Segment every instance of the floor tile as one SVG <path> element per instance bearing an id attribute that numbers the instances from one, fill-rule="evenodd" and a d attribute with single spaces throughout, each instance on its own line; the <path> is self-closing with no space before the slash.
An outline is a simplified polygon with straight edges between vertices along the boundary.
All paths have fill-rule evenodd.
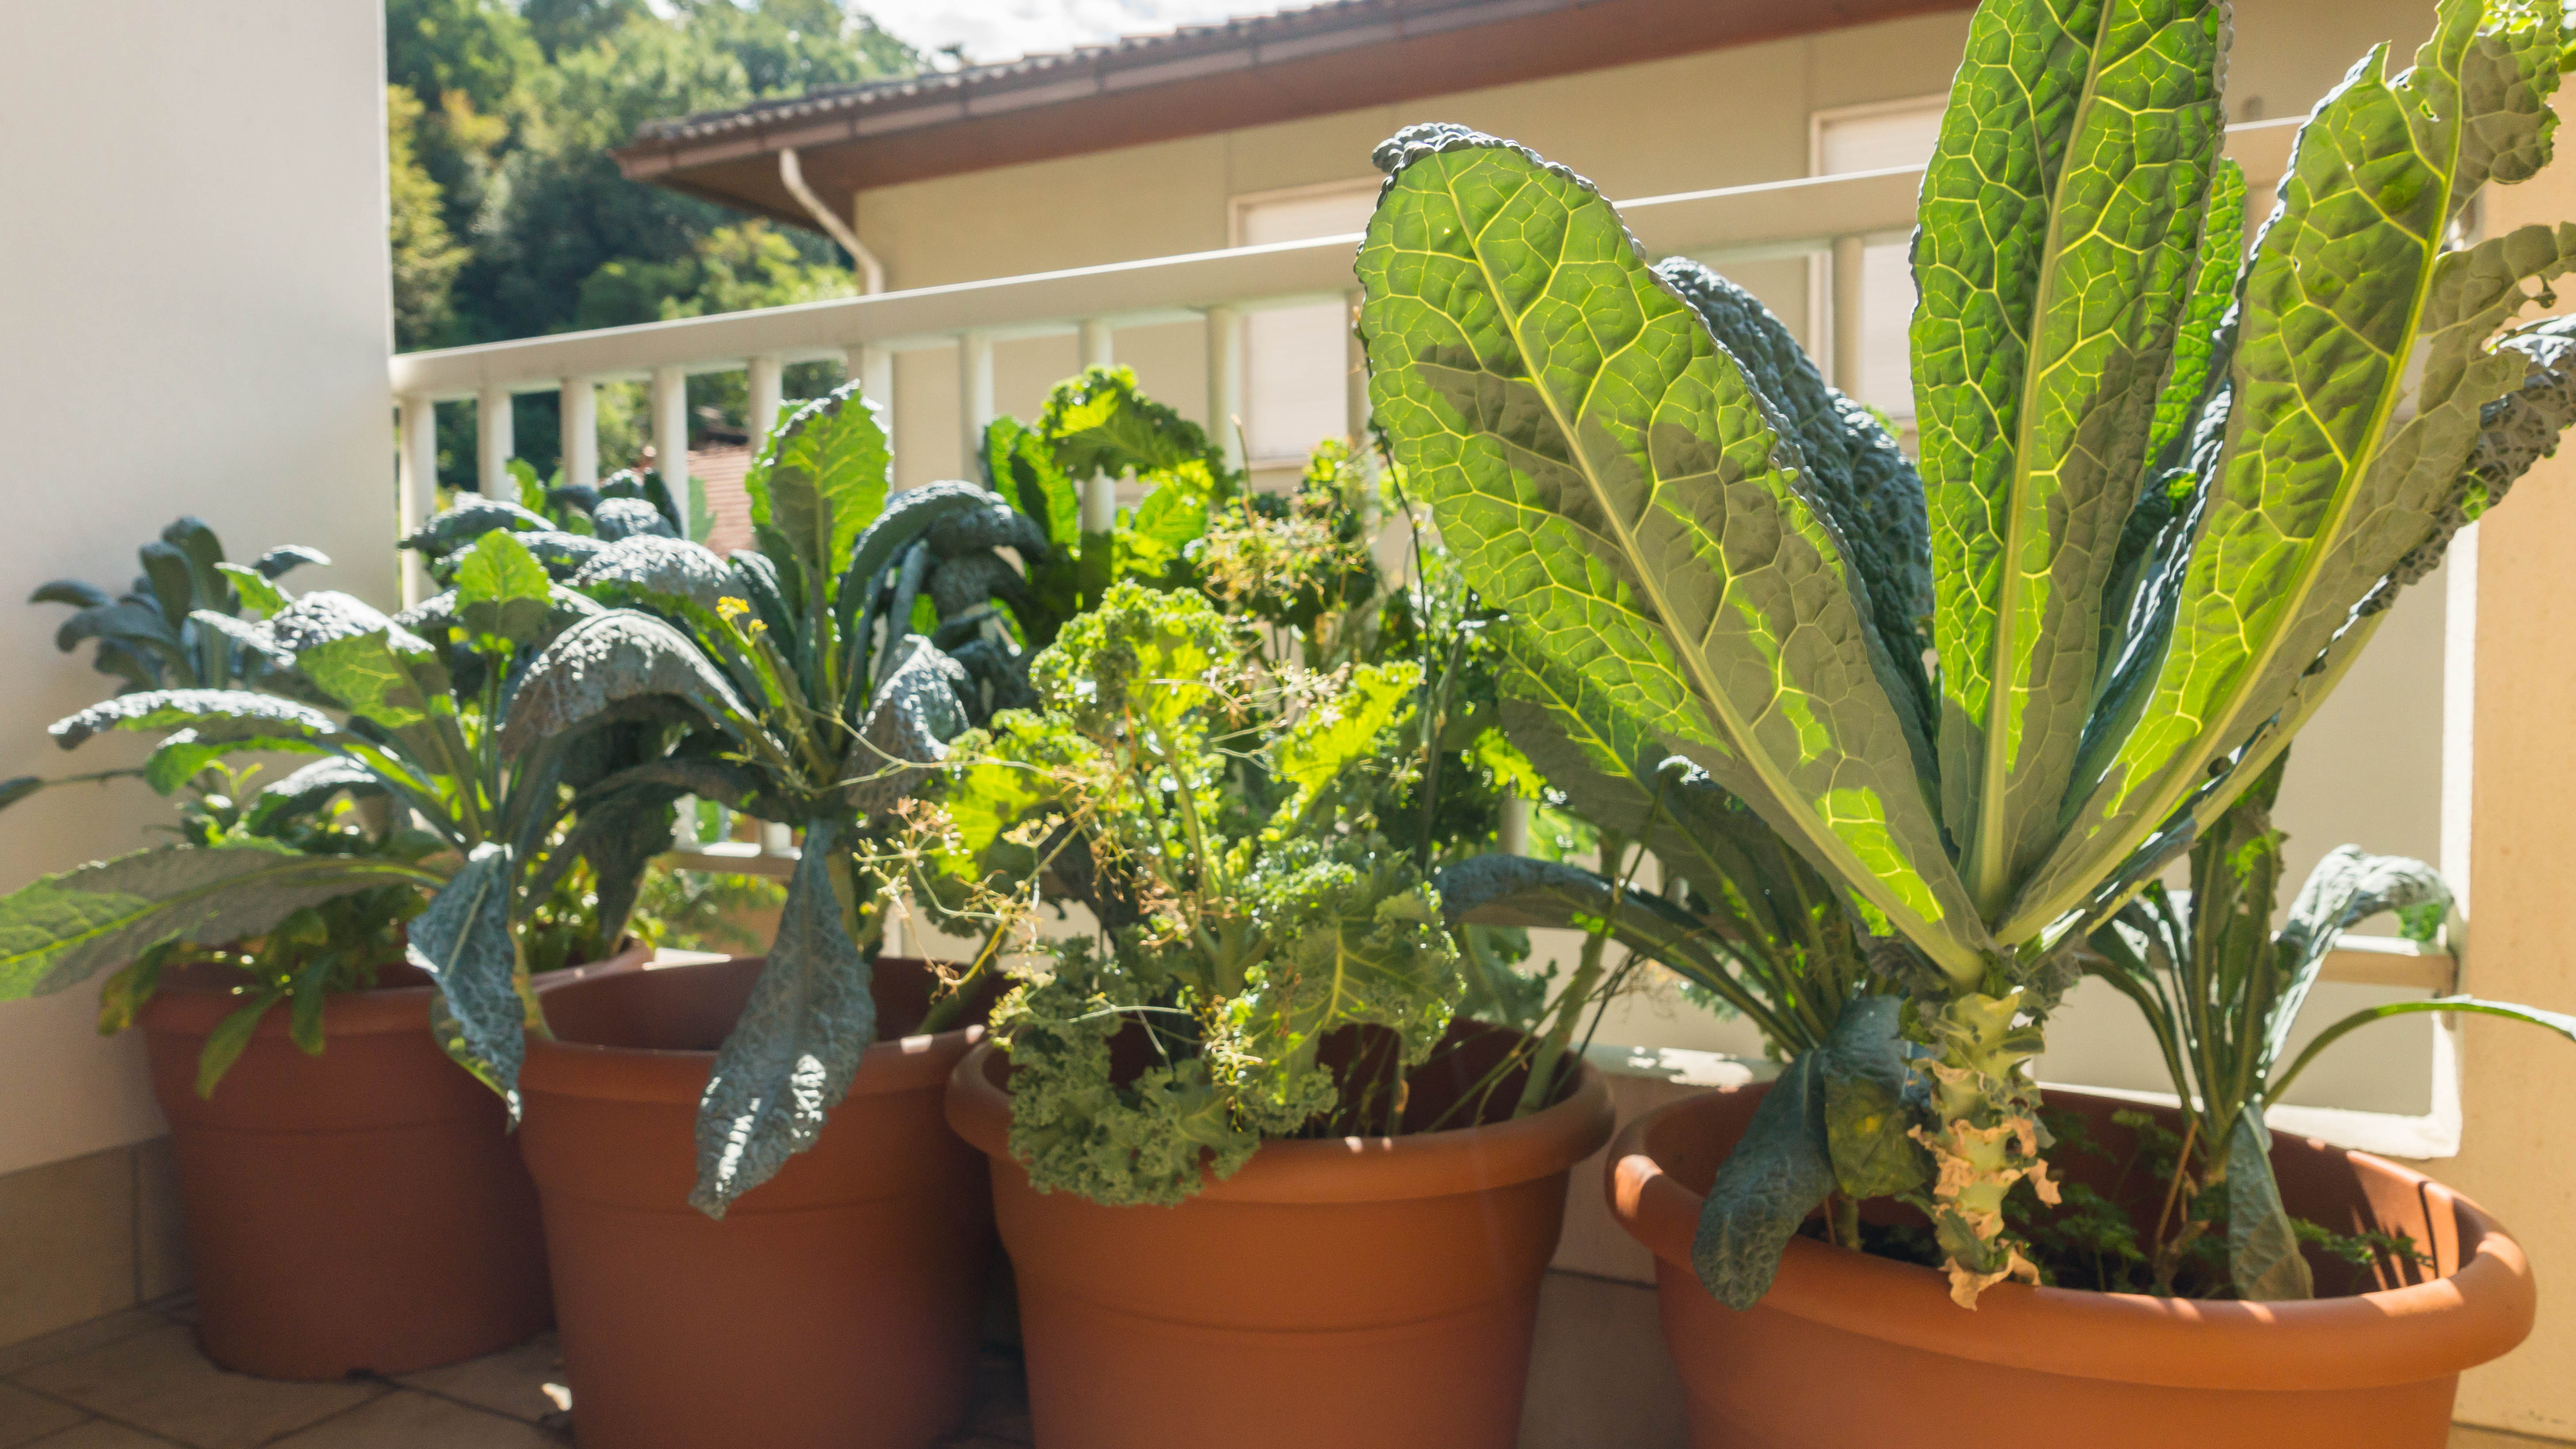
<path id="1" fill-rule="evenodd" d="M 24 1449 L 174 1449 L 171 1441 L 140 1432 L 128 1427 L 103 1420 L 93 1420 L 87 1423 L 44 1438 L 29 1445 Z"/>
<path id="2" fill-rule="evenodd" d="M 160 1328 L 18 1374 L 19 1383 L 200 1449 L 249 1449 L 385 1394 L 389 1390 L 375 1382 L 301 1383 L 261 1379 L 220 1370 L 198 1353 L 191 1328 L 164 1323 Z"/>
<path id="3" fill-rule="evenodd" d="M 143 1309 L 129 1309 L 0 1348 L 0 1377 L 12 1376 L 36 1366 L 90 1351 L 100 1346 L 167 1326 L 169 1319 Z"/>
<path id="4" fill-rule="evenodd" d="M 1688 1440 L 1686 1399 L 1679 1377 L 1664 1349 L 1653 1287 L 1555 1270 L 1543 1279 L 1518 1446 L 1522 1449 L 1590 1449 L 1596 1445 L 1680 1445 Z"/>
<path id="5" fill-rule="evenodd" d="M 558 1410 L 557 1402 L 546 1393 L 544 1386 L 567 1384 L 558 1336 L 550 1331 L 516 1347 L 479 1359 L 403 1376 L 398 1381 L 406 1385 L 529 1422 L 537 1422 Z"/>
<path id="6" fill-rule="evenodd" d="M 12 1449 L 82 1422 L 88 1416 L 80 1410 L 23 1390 L 0 1384 L 0 1449 Z"/>
<path id="7" fill-rule="evenodd" d="M 275 1449 L 561 1449 L 562 1441 L 527 1423 L 420 1393 L 397 1392 L 275 1442 Z"/>
<path id="8" fill-rule="evenodd" d="M 2455 1423 L 2448 1441 L 2449 1449 L 2545 1449 L 2561 1441 L 2527 1436 L 2516 1433 Z"/>

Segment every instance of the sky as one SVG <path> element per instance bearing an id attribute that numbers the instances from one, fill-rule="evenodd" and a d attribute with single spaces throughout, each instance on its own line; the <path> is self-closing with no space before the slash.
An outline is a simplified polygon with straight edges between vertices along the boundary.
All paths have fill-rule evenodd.
<path id="1" fill-rule="evenodd" d="M 1159 32 L 1241 16 L 1297 8 L 1312 0 L 859 0 L 854 7 L 871 15 L 883 29 L 926 52 L 961 43 L 967 60 L 978 63 L 1060 51 L 1130 35 Z"/>

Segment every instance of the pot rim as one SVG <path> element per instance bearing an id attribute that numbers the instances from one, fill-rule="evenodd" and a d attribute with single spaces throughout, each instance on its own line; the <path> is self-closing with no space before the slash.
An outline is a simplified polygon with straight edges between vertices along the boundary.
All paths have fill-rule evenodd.
<path id="1" fill-rule="evenodd" d="M 1616 1124 L 1606 1080 L 1592 1063 L 1578 1059 L 1577 1086 L 1560 1101 L 1526 1118 L 1408 1136 L 1265 1141 L 1239 1170 L 1221 1181 L 1209 1176 L 1191 1201 L 1281 1204 L 1327 1204 L 1441 1197 L 1504 1188 L 1567 1169 L 1602 1148 Z M 988 1040 L 964 1057 L 949 1076 L 945 1111 L 951 1127 L 994 1160 L 1017 1163 L 1009 1154 L 1010 1098 L 994 1076 L 1007 1058 Z"/>
<path id="2" fill-rule="evenodd" d="M 2179 1388 L 2262 1390 L 2356 1390 L 2444 1377 L 2503 1355 L 2529 1335 L 2536 1300 L 2528 1260 L 2519 1244 L 2476 1203 L 2422 1174 L 2380 1157 L 2284 1134 L 2284 1140 L 2346 1157 L 2366 1173 L 2397 1179 L 2428 1202 L 2436 1219 L 2451 1214 L 2480 1234 L 2470 1260 L 2446 1278 L 2358 1295 L 2285 1303 L 2189 1300 L 2006 1283 L 1987 1289 L 1973 1314 L 1952 1304 L 1940 1270 L 1860 1254 L 1804 1237 L 1791 1239 L 1772 1288 L 1756 1307 L 1932 1354 L 2064 1376 Z M 1671 1179 L 1653 1157 L 1648 1138 L 1681 1125 L 1733 1093 L 1760 1090 L 1759 1085 L 1700 1093 L 1649 1112 L 1627 1125 L 1608 1155 L 1605 1174 L 1610 1209 L 1624 1228 L 1658 1258 L 1666 1291 L 1700 1291 L 1690 1254 L 1704 1198 Z"/>
<path id="3" fill-rule="evenodd" d="M 545 1094 L 617 1102 L 682 1102 L 694 1108 L 703 1096 L 718 1051 L 697 1049 L 626 1047 L 529 1035 L 519 1081 L 523 1095 Z M 847 1091 L 851 1098 L 935 1085 L 955 1058 L 983 1040 L 986 1027 L 977 1022 L 949 1031 L 876 1041 L 868 1047 Z M 670 979 L 671 974 L 722 968 L 753 957 L 731 956 L 719 960 L 647 965 L 631 973 L 630 985 Z M 539 987 L 540 999 L 567 986 L 611 974 L 597 969 L 584 976 L 547 977 Z"/>
<path id="4" fill-rule="evenodd" d="M 331 1037 L 381 1035 L 425 1030 L 433 986 L 426 984 L 330 993 L 325 998 L 323 1023 L 326 1044 Z M 177 985 L 156 989 L 139 1014 L 137 1024 L 149 1033 L 204 1036 L 242 1004 L 229 989 Z M 624 949 L 602 960 L 540 974 L 535 978 L 541 989 L 602 976 L 650 969 L 654 947 L 631 939 Z M 288 1012 L 270 1012 L 257 1024 L 254 1041 L 285 1040 L 292 1026 Z"/>

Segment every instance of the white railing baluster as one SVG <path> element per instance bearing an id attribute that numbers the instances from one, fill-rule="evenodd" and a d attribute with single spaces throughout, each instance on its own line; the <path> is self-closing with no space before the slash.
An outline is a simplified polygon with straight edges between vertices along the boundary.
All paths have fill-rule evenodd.
<path id="1" fill-rule="evenodd" d="M 887 437 L 890 454 L 896 449 L 895 427 L 894 354 L 885 348 L 861 345 L 847 350 L 844 356 L 845 377 L 859 382 L 862 396 L 877 405 L 881 422 Z"/>
<path id="2" fill-rule="evenodd" d="M 699 515 L 687 469 L 687 375 L 748 366 L 755 439 L 773 425 L 785 365 L 838 359 L 893 426 L 896 354 L 957 349 L 960 475 L 977 478 L 983 430 L 995 414 L 995 343 L 1074 334 L 1083 366 L 1112 364 L 1114 330 L 1199 322 L 1206 328 L 1207 425 L 1232 465 L 1243 466 L 1247 318 L 1253 312 L 1351 301 L 1354 234 L 1103 265 L 395 356 L 387 380 L 402 417 L 400 520 L 407 531 L 435 508 L 436 404 L 473 401 L 478 407 L 475 479 L 487 493 L 510 499 L 511 394 L 561 388 L 566 479 L 596 472 L 596 382 L 651 377 L 651 429 L 662 476 L 685 519 Z M 1892 168 L 1648 197 L 1621 204 L 1623 217 L 1649 250 L 1712 262 L 1819 255 L 1813 346 L 1838 386 L 1857 394 L 1866 362 L 1861 309 L 1867 237 L 1900 235 L 1914 219 L 1922 171 Z M 795 858 L 769 830 L 755 840 L 730 840 L 728 827 L 687 857 L 694 867 L 785 874 Z M 2260 186 L 2283 172 L 2298 119 L 2230 127 L 2227 151 Z M 1369 416 L 1364 358 L 1355 335 L 1349 345 L 1343 425 L 1363 441 Z M 1116 485 L 1098 481 L 1084 487 L 1081 524 L 1089 531 L 1112 527 Z M 1524 851 L 1534 826 L 1531 802 L 1509 804 L 1498 844 Z M 416 557 L 404 560 L 406 601 L 430 592 Z M 1379 545 L 1391 573 L 1399 530 L 1386 529 Z"/>
<path id="3" fill-rule="evenodd" d="M 658 471 L 685 526 L 695 521 L 687 469 L 688 420 L 685 371 L 678 367 L 659 367 L 651 372 L 651 401 L 652 429 Z"/>
<path id="4" fill-rule="evenodd" d="M 974 330 L 962 334 L 958 341 L 959 373 L 959 411 L 961 426 L 961 452 L 959 470 L 961 476 L 977 475 L 985 429 L 996 417 L 993 342 L 990 332 Z"/>
<path id="5" fill-rule="evenodd" d="M 1863 295 L 1865 246 L 1862 236 L 1846 235 L 1833 239 L 1829 263 L 1832 342 L 1830 359 L 1833 384 L 1847 395 L 1858 397 L 1861 393 L 1864 314 Z"/>
<path id="6" fill-rule="evenodd" d="M 560 394 L 561 470 L 567 486 L 596 486 L 599 480 L 596 379 L 576 376 L 565 381 Z"/>
<path id="7" fill-rule="evenodd" d="M 1242 312 L 1232 307 L 1213 307 L 1206 310 L 1208 362 L 1208 429 L 1210 437 L 1218 442 L 1229 465 L 1240 470 L 1244 465 L 1240 420 L 1243 412 L 1244 332 Z"/>
<path id="8" fill-rule="evenodd" d="M 515 453 L 511 392 L 504 388 L 484 388 L 477 397 L 477 478 L 480 492 L 485 498 L 516 502 L 516 489 L 506 466 Z"/>
<path id="9" fill-rule="evenodd" d="M 437 479 L 436 405 L 430 398 L 414 395 L 399 399 L 399 441 L 397 486 L 398 536 L 406 536 L 421 527 L 435 510 Z M 433 593 L 422 555 L 413 549 L 400 552 L 401 600 L 406 608 L 418 603 Z"/>
<path id="10" fill-rule="evenodd" d="M 1086 532 L 1108 533 L 1115 529 L 1117 478 L 1096 473 L 1082 484 L 1079 528 Z M 1100 317 L 1083 320 L 1079 328 L 1079 363 L 1085 369 L 1114 367 L 1114 336 L 1111 322 Z"/>
<path id="11" fill-rule="evenodd" d="M 783 398 L 783 367 L 781 359 L 773 354 L 751 357 L 747 371 L 747 426 L 750 448 L 756 457 L 777 421 Z"/>

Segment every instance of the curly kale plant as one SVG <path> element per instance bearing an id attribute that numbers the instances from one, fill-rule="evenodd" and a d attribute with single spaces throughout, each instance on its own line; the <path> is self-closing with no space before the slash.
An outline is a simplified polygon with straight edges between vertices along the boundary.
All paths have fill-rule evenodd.
<path id="1" fill-rule="evenodd" d="M 239 753 L 289 754 L 311 760 L 248 803 L 242 832 L 160 846 L 40 880 L 0 901 L 0 999 L 49 992 L 177 941 L 211 950 L 274 935 L 307 910 L 353 892 L 405 884 L 434 892 L 408 927 L 408 957 L 439 985 L 438 1031 L 448 1051 L 506 1093 L 522 1050 L 518 1025 L 535 1011 L 520 922 L 580 854 L 597 874 L 602 947 L 616 940 L 644 861 L 628 839 L 563 840 L 568 822 L 652 771 L 668 730 L 648 720 L 549 735 L 538 749 L 505 759 L 499 741 L 531 654 L 598 606 L 557 586 L 510 532 L 493 530 L 456 564 L 456 588 L 393 620 L 346 594 L 273 595 L 274 612 L 235 636 L 274 673 L 346 714 L 345 722 L 298 700 L 240 690 L 182 689 L 125 694 L 56 723 L 52 734 L 67 749 L 109 729 L 162 735 L 141 774 L 166 794 Z M 345 797 L 383 800 L 436 837 L 440 852 L 301 850 L 286 828 Z"/>
<path id="2" fill-rule="evenodd" d="M 2271 217 L 2241 260 L 2234 167 L 2222 160 L 2224 4 L 1989 0 L 1978 10 L 1922 192 L 1912 341 L 1921 477 L 1807 366 L 1786 334 L 1688 264 L 1651 265 L 1593 186 L 1521 148 L 1448 125 L 1410 129 L 1380 149 L 1389 178 L 1359 258 L 1374 413 L 1479 594 L 1512 615 L 1545 708 L 1617 778 L 1612 803 L 1693 830 L 1658 794 L 1676 770 L 1739 800 L 1847 902 L 1890 989 L 1906 993 L 1931 1211 L 1961 1304 L 2006 1275 L 2033 1276 L 1999 1213 L 2012 1182 L 2046 1181 L 2027 1063 L 2086 938 L 2243 794 L 2344 675 L 2396 589 L 2425 572 L 2459 522 L 2490 502 L 2488 413 L 2540 370 L 2535 332 L 2496 333 L 2576 256 L 2576 226 L 2534 226 L 2467 243 L 2454 224 L 2485 184 L 2523 181 L 2548 160 L 2562 23 L 2554 11 L 2482 0 L 2443 0 L 2414 68 L 2394 76 L 2374 51 L 2303 126 Z M 1712 1194 L 1700 1266 L 1722 1298 L 1744 1305 L 1766 1288 L 1779 1239 L 1836 1184 L 1831 1102 L 1775 1091 L 1776 1106 L 1738 1152 L 1765 1191 Z"/>
<path id="3" fill-rule="evenodd" d="M 2361 1009 L 2330 1024 L 2291 1058 L 2288 1043 L 2326 960 L 2345 929 L 2383 913 L 2396 912 L 2411 938 L 2428 941 L 2439 931 L 2452 897 L 2437 873 L 2422 861 L 2369 855 L 2348 844 L 2327 855 L 2300 889 L 2281 930 L 2272 930 L 2285 838 L 2269 821 L 2285 753 L 2191 846 L 2188 894 L 2153 883 L 2092 939 L 2102 959 L 2092 968 L 2135 1001 L 2153 1031 L 2174 1084 L 2184 1125 L 2172 1193 L 2154 1229 L 2150 1260 L 2158 1290 L 2172 1291 L 2176 1273 L 2209 1223 L 2205 1217 L 2172 1208 L 2223 1192 L 2224 1274 L 2235 1296 L 2253 1301 L 2311 1297 L 2313 1283 L 2270 1167 L 2263 1113 L 2322 1051 L 2352 1031 L 2376 1021 L 2417 1013 L 2478 1014 L 2530 1022 L 2576 1041 L 2576 1017 L 2462 995 L 2398 1001 Z"/>
<path id="4" fill-rule="evenodd" d="M 1053 972 L 1015 988 L 995 1013 L 995 1030 L 1014 1062 L 1012 1150 L 1044 1190 L 1071 1190 L 1105 1203 L 1177 1203 L 1198 1188 L 1205 1170 L 1229 1174 L 1267 1137 L 1400 1128 L 1402 1070 L 1424 1061 L 1445 1032 L 1464 988 L 1427 874 L 1383 834 L 1378 804 L 1405 755 L 1385 748 L 1415 710 L 1423 676 L 1412 663 L 1362 664 L 1329 675 L 1266 676 L 1246 665 L 1234 627 L 1196 592 L 1160 593 L 1129 580 L 1069 624 L 1032 670 L 1039 709 L 1001 714 L 989 736 L 962 742 L 949 768 L 944 895 L 953 902 L 978 889 L 1029 900 L 1042 874 L 1058 880 L 1104 924 L 1106 943 L 1055 943 Z M 1349 1026 L 1382 1027 L 1394 1049 L 1335 1062 L 1330 1043 Z M 1120 1051 L 1138 1057 L 1134 1074 L 1117 1071 Z"/>

